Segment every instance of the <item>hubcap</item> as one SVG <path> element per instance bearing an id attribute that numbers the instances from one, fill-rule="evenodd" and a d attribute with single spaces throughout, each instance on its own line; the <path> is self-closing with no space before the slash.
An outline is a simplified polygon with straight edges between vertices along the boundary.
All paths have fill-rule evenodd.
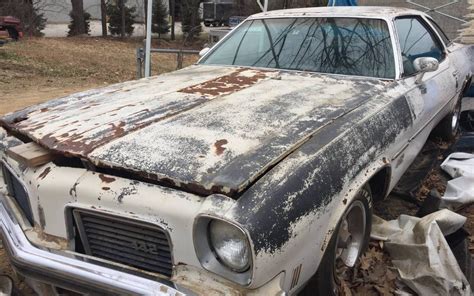
<path id="1" fill-rule="evenodd" d="M 456 131 L 457 127 L 458 127 L 459 117 L 459 111 L 458 113 L 457 109 L 453 115 L 452 120 L 452 130 L 455 131 Z"/>
<path id="2" fill-rule="evenodd" d="M 451 121 L 452 127 L 452 131 L 455 132 L 458 128 L 460 113 L 461 106 L 459 102 L 455 109 L 452 118 L 452 123 Z"/>
<path id="3" fill-rule="evenodd" d="M 351 205 L 342 218 L 337 237 L 336 247 L 335 266 L 338 260 L 341 260 L 346 266 L 350 267 L 354 266 L 363 246 L 366 228 L 366 213 L 365 208 L 362 202 L 357 200 L 351 204 Z"/>

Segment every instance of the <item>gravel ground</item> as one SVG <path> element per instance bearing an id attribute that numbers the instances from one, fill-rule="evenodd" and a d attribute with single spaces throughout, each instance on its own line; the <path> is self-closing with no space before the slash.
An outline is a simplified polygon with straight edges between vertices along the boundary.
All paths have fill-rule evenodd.
<path id="1" fill-rule="evenodd" d="M 27 285 L 23 279 L 14 272 L 7 257 L 5 249 L 3 247 L 1 239 L 0 240 L 0 275 L 6 275 L 11 278 L 14 282 L 16 293 L 18 295 L 28 296 L 31 295 L 36 295 L 32 289 Z"/>

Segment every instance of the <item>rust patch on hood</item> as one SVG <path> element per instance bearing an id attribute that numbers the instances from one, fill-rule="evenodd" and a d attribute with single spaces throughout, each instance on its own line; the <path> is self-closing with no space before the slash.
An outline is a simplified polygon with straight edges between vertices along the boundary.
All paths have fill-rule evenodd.
<path id="1" fill-rule="evenodd" d="M 187 87 L 183 89 L 179 90 L 179 92 L 192 94 L 196 94 L 208 96 L 222 96 L 231 94 L 249 87 L 266 78 L 267 78 L 267 73 L 273 73 L 275 72 L 249 69 L 239 69 L 234 72 L 230 74 L 223 76 L 195 85 Z"/>
<path id="2" fill-rule="evenodd" d="M 12 113 L 0 118 L 0 125 L 13 134 L 27 138 L 58 154 L 77 157 L 88 161 L 107 175 L 99 175 L 104 191 L 115 179 L 111 175 L 142 180 L 203 195 L 217 192 L 235 197 L 268 170 L 298 148 L 322 128 L 385 89 L 385 83 L 335 78 L 305 73 L 299 73 L 238 68 L 198 66 L 187 70 L 180 71 L 162 78 L 154 78 L 150 81 L 137 81 L 77 94 Z M 69 193 L 75 197 L 75 184 Z M 126 94 L 121 94 L 125 89 L 132 89 Z M 77 112 L 88 105 L 93 107 Z"/>
<path id="3" fill-rule="evenodd" d="M 228 143 L 229 142 L 225 139 L 221 139 L 221 140 L 216 141 L 215 145 L 214 143 L 216 155 L 220 155 L 224 152 L 226 148 L 224 147 L 222 147 Z"/>

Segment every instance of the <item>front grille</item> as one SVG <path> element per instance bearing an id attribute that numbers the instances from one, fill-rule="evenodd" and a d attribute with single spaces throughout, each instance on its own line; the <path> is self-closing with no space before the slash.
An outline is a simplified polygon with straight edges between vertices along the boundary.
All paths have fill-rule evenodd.
<path id="1" fill-rule="evenodd" d="M 15 199 L 19 207 L 20 207 L 28 221 L 33 225 L 33 217 L 29 200 L 27 192 L 16 176 L 11 173 L 9 169 L 6 168 L 4 164 L 0 164 L 2 171 L 3 177 L 6 184 L 8 193 L 11 197 Z"/>
<path id="2" fill-rule="evenodd" d="M 156 226 L 147 223 L 139 222 L 110 215 L 98 214 L 94 212 L 77 209 L 73 209 L 73 213 L 83 247 L 86 254 L 134 267 L 144 270 L 161 274 L 170 277 L 172 270 L 171 247 L 167 234 L 164 230 Z"/>

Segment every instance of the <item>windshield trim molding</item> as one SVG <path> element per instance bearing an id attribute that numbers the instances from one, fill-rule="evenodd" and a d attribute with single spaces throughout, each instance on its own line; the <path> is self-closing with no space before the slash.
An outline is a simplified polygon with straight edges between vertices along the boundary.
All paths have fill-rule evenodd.
<path id="1" fill-rule="evenodd" d="M 397 80 L 401 79 L 402 68 L 401 67 L 401 60 L 399 56 L 400 52 L 398 41 L 395 35 L 394 18 L 375 16 L 353 16 L 345 14 L 337 14 L 335 15 L 323 14 L 316 16 L 310 16 L 302 14 L 303 15 L 289 16 L 263 16 L 256 17 L 250 16 L 234 28 L 226 35 L 209 49 L 207 53 L 200 58 L 194 65 L 207 65 L 203 63 L 216 49 L 220 47 L 222 43 L 232 36 L 235 31 L 241 26 L 248 22 L 267 19 L 284 19 L 307 18 L 345 18 L 368 19 L 384 21 L 386 24 L 390 35 L 393 57 L 395 72 L 394 78 L 375 77 L 369 76 L 355 75 L 328 73 L 324 72 L 306 71 L 273 68 L 255 67 L 246 67 L 253 69 L 266 69 L 290 71 L 300 72 L 315 73 L 325 75 L 334 75 L 348 77 L 364 77 L 390 81 L 393 80 Z M 212 64 L 218 66 L 239 67 L 238 65 Z"/>

